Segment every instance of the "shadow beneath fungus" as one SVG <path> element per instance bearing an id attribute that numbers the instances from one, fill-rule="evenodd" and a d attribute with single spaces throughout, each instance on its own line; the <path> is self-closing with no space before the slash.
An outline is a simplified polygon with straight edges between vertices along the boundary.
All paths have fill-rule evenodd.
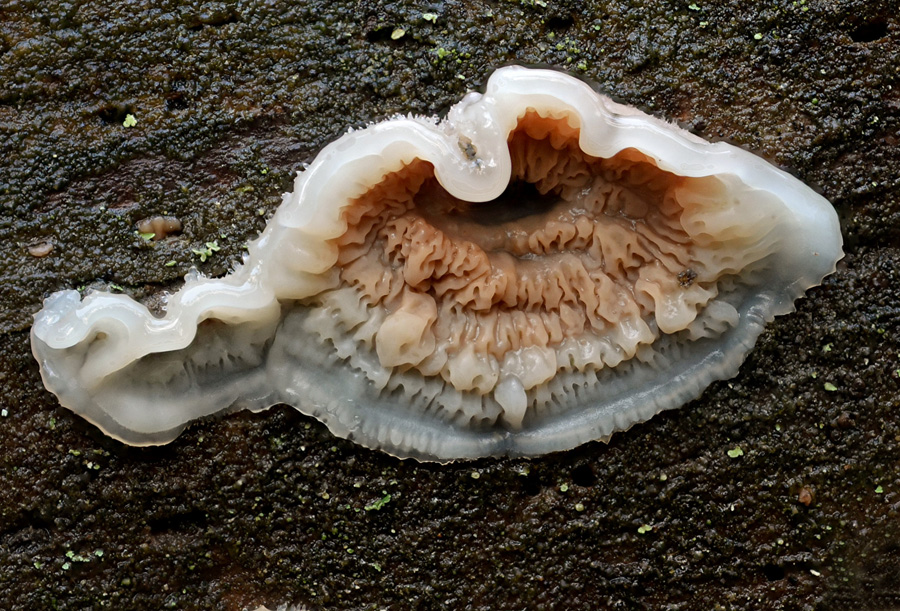
<path id="1" fill-rule="evenodd" d="M 311 2 L 284 7 L 251 0 L 210 7 L 210 18 L 174 2 L 52 4 L 29 0 L 0 7 L 0 278 L 0 608 L 252 609 L 291 603 L 309 608 L 448 608 L 887 609 L 897 606 L 900 422 L 900 319 L 898 315 L 900 198 L 898 20 L 870 2 L 695 3 L 445 2 L 426 9 L 414 2 Z M 190 267 L 218 276 L 241 260 L 243 243 L 255 237 L 300 166 L 344 130 L 400 112 L 434 114 L 482 83 L 490 68 L 511 63 L 553 65 L 584 76 L 618 98 L 661 117 L 683 121 L 708 139 L 724 139 L 760 153 L 818 187 L 841 213 L 848 254 L 836 274 L 768 328 L 735 379 L 713 384 L 700 399 L 599 443 L 531 460 L 493 459 L 439 466 L 398 460 L 332 437 L 324 427 L 283 406 L 261 414 L 236 413 L 194 425 L 172 444 L 158 448 L 124 448 L 65 410 L 42 388 L 28 341 L 30 318 L 47 294 L 63 288 L 112 287 L 149 302 L 175 290 Z M 182 221 L 183 233 L 148 241 L 135 234 L 139 220 L 170 215 Z M 49 240 L 55 247 L 42 258 L 28 253 L 33 240 Z M 402 37 L 366 38 L 376 28 Z"/>
<path id="2" fill-rule="evenodd" d="M 888 30 L 888 23 L 886 19 L 875 19 L 860 24 L 851 31 L 850 35 L 853 41 L 857 43 L 868 43 L 879 40 L 887 36 Z"/>

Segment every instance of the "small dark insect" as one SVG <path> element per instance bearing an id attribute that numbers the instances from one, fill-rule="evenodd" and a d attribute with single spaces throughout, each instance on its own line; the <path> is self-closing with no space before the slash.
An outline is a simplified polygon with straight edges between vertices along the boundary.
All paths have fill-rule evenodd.
<path id="1" fill-rule="evenodd" d="M 689 268 L 684 270 L 677 275 L 677 278 L 681 287 L 686 288 L 690 287 L 693 283 L 697 276 L 696 272 Z"/>

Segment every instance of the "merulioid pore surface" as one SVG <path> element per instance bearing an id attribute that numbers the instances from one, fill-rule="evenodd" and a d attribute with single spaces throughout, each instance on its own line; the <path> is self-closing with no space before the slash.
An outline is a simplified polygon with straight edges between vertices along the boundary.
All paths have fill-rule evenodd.
<path id="1" fill-rule="evenodd" d="M 535 455 L 602 438 L 698 396 L 711 381 L 733 376 L 767 321 L 792 309 L 794 300 L 832 271 L 842 251 L 837 217 L 828 202 L 798 181 L 747 152 L 723 143 L 712 144 L 595 93 L 584 83 L 558 72 L 509 67 L 493 73 L 484 94 L 468 94 L 443 121 L 399 117 L 348 134 L 326 147 L 297 181 L 240 269 L 222 279 L 191 278 L 170 300 L 163 319 L 123 295 L 66 291 L 52 295 L 35 318 L 31 341 L 45 384 L 63 404 L 126 443 L 147 444 L 170 442 L 193 419 L 236 408 L 259 410 L 283 401 L 325 422 L 334 433 L 399 456 L 441 461 L 490 455 Z"/>

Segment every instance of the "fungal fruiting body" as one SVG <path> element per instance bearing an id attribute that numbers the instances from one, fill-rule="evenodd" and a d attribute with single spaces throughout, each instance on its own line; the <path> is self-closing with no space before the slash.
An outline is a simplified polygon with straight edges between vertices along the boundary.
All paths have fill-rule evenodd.
<path id="1" fill-rule="evenodd" d="M 398 117 L 347 134 L 326 147 L 295 184 L 237 271 L 216 280 L 193 275 L 169 301 L 165 317 L 155 317 L 142 305 L 121 294 L 62 292 L 51 295 L 35 318 L 31 341 L 45 384 L 64 405 L 128 444 L 154 444 L 172 441 L 191 420 L 232 409 L 258 410 L 283 402 L 323 421 L 335 434 L 398 456 L 441 461 L 495 455 L 537 455 L 600 439 L 697 397 L 710 382 L 733 376 L 768 320 L 793 309 L 793 301 L 831 272 L 842 253 L 838 220 L 829 203 L 797 180 L 751 154 L 724 143 L 710 144 L 676 127 L 604 98 L 579 80 L 555 71 L 507 67 L 491 75 L 484 94 L 470 93 L 441 121 Z"/>

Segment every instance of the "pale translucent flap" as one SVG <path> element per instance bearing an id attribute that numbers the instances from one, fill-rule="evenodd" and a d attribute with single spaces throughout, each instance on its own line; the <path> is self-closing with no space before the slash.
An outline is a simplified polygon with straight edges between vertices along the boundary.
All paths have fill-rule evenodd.
<path id="1" fill-rule="evenodd" d="M 736 147 L 705 143 L 675 127 L 607 100 L 580 81 L 558 72 L 510 67 L 494 72 L 483 95 L 469 94 L 443 122 L 400 117 L 347 134 L 324 149 L 296 183 L 239 270 L 222 279 L 193 278 L 170 300 L 165 318 L 154 318 L 144 307 L 120 295 L 95 293 L 82 300 L 72 291 L 51 296 L 36 317 L 31 340 L 46 385 L 65 405 L 128 444 L 169 442 L 193 419 L 237 408 L 261 409 L 282 401 L 325 422 L 334 433 L 399 456 L 441 461 L 492 455 L 536 455 L 599 439 L 697 397 L 711 381 L 733 376 L 767 321 L 793 308 L 793 300 L 832 271 L 842 252 L 837 218 L 829 203 L 794 178 Z"/>

